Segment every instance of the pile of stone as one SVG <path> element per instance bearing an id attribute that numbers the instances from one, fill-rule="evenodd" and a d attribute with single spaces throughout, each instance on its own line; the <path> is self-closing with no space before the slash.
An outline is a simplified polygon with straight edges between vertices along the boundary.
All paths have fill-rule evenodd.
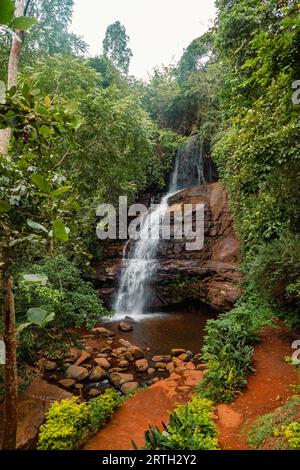
<path id="1" fill-rule="evenodd" d="M 98 350 L 88 347 L 84 350 L 72 349 L 60 366 L 55 361 L 44 358 L 39 361 L 38 367 L 44 371 L 48 380 L 56 383 L 67 390 L 79 393 L 87 398 L 98 396 L 108 387 L 114 387 L 126 395 L 141 386 L 149 386 L 166 377 L 175 371 L 196 370 L 204 370 L 205 365 L 201 363 L 201 358 L 200 354 L 195 355 L 190 351 L 183 349 L 172 349 L 169 355 L 159 355 L 151 356 L 148 350 L 144 351 L 138 346 L 131 343 L 125 339 L 114 340 L 115 332 L 104 327 L 100 327 L 92 329 L 91 334 L 105 339 L 105 346 Z M 118 329 L 124 332 L 132 330 L 132 325 L 122 322 L 118 325 Z"/>

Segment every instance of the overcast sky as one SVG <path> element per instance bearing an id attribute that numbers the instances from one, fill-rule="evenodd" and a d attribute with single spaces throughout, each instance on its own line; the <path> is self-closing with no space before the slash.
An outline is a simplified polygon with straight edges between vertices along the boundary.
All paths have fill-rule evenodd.
<path id="1" fill-rule="evenodd" d="M 89 46 L 89 55 L 96 55 L 101 53 L 102 42 L 108 25 L 118 20 L 125 26 L 130 39 L 130 46 L 133 52 L 133 57 L 131 61 L 130 73 L 139 78 L 147 79 L 148 73 L 152 71 L 154 67 L 162 64 L 166 65 L 176 62 L 180 57 L 183 51 L 191 41 L 205 32 L 212 23 L 215 13 L 214 0 L 85 0 L 74 0 L 75 5 L 72 30 L 83 37 Z"/>

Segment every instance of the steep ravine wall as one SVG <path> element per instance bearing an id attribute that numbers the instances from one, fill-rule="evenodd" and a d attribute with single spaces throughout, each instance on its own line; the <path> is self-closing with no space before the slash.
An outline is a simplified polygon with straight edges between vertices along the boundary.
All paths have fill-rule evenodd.
<path id="1" fill-rule="evenodd" d="M 179 192 L 170 199 L 171 210 L 181 210 L 182 204 L 205 204 L 205 236 L 203 249 L 198 251 L 187 251 L 185 247 L 186 240 L 163 240 L 160 244 L 158 256 L 159 266 L 154 286 L 155 294 L 150 307 L 159 309 L 186 302 L 204 304 L 216 311 L 228 311 L 241 294 L 240 282 L 242 277 L 239 268 L 238 256 L 240 246 L 235 234 L 229 211 L 226 191 L 219 182 L 191 187 Z M 118 277 L 122 264 L 123 241 L 108 241 L 104 247 L 104 258 L 95 268 L 96 273 L 91 278 L 98 288 L 107 305 L 111 305 L 118 283 Z"/>

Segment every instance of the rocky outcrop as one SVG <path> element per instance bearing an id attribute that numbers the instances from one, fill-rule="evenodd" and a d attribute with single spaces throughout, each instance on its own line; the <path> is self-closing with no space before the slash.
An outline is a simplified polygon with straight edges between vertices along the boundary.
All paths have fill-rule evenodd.
<path id="1" fill-rule="evenodd" d="M 217 311 L 224 311 L 230 309 L 241 293 L 240 283 L 241 279 L 238 260 L 239 246 L 234 230 L 228 207 L 227 193 L 219 182 L 205 185 L 195 186 L 179 192 L 170 198 L 170 210 L 176 215 L 182 208 L 184 204 L 205 204 L 204 245 L 202 250 L 186 251 L 186 239 L 161 241 L 158 254 L 159 266 L 154 286 L 154 294 L 152 302 L 152 308 L 160 308 L 189 301 L 204 304 Z M 124 246 L 120 241 L 106 243 L 104 250 L 105 259 L 96 268 L 96 273 L 92 278 L 98 287 L 100 293 L 106 300 L 107 305 L 111 302 L 117 286 L 118 275 L 122 266 L 122 254 Z"/>

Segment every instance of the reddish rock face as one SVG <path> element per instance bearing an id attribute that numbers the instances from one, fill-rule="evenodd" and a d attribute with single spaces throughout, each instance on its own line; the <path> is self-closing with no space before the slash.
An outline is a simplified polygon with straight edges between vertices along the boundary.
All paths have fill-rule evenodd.
<path id="1" fill-rule="evenodd" d="M 199 302 L 199 304 L 204 304 L 217 311 L 225 311 L 230 309 L 241 294 L 240 282 L 242 278 L 239 269 L 238 255 L 240 246 L 235 234 L 228 206 L 227 193 L 220 183 L 212 183 L 205 185 L 195 186 L 179 192 L 170 199 L 170 210 L 179 211 L 184 204 L 205 204 L 204 246 L 202 250 L 196 251 L 186 251 L 186 240 L 165 240 L 161 241 L 158 254 L 159 262 L 159 267 L 154 285 L 157 294 L 153 301 L 153 306 L 158 308 L 187 301 Z M 123 245 L 117 241 L 107 243 L 104 252 L 107 257 L 96 270 L 94 280 L 98 285 L 100 294 L 110 303 L 116 290 L 118 274 L 122 266 L 122 255 Z"/>

